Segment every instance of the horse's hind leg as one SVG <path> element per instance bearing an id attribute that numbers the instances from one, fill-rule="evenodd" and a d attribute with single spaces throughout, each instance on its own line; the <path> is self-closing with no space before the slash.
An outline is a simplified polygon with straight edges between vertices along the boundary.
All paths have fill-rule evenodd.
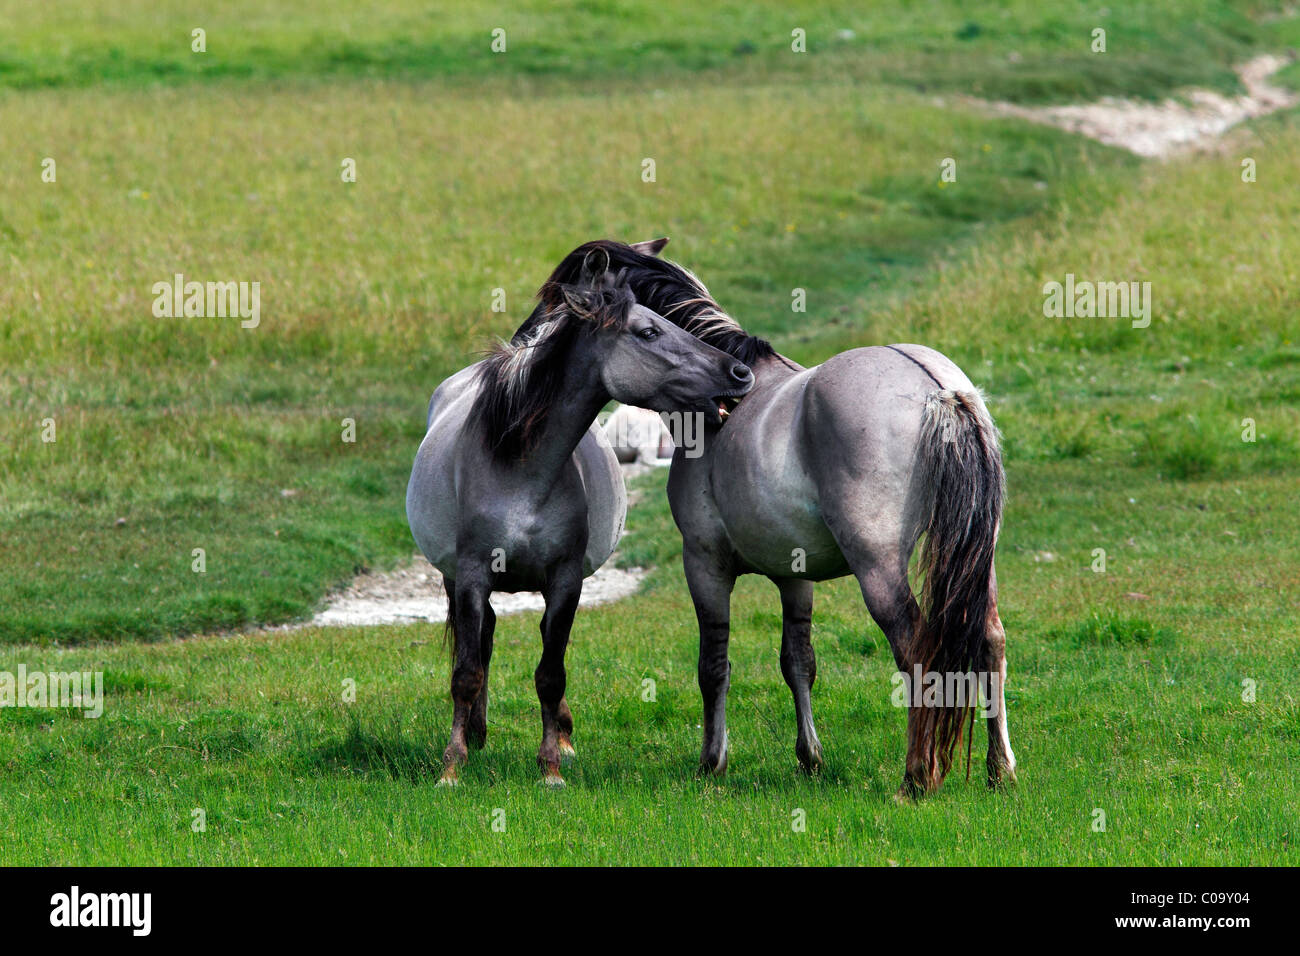
<path id="1" fill-rule="evenodd" d="M 576 751 L 572 743 L 573 725 L 573 717 L 566 698 L 562 697 L 557 710 L 558 740 L 558 748 L 562 760 L 570 759 L 576 756 Z"/>
<path id="2" fill-rule="evenodd" d="M 453 701 L 453 722 L 450 741 L 444 753 L 444 771 L 440 783 L 453 784 L 457 781 L 457 767 L 467 760 L 467 732 L 471 711 L 486 683 L 481 650 L 483 626 L 487 614 L 491 613 L 488 603 L 490 588 L 484 575 L 462 574 L 449 590 L 449 619 L 453 622 L 454 656 L 451 683 L 451 694 Z"/>
<path id="3" fill-rule="evenodd" d="M 467 745 L 473 749 L 482 749 L 485 745 L 487 733 L 487 714 L 489 695 L 490 660 L 492 655 L 496 617 L 489 601 L 485 602 L 480 647 L 480 657 L 483 673 L 482 687 L 471 708 L 466 727 Z"/>
<path id="4" fill-rule="evenodd" d="M 786 578 L 774 580 L 781 593 L 783 616 L 780 662 L 783 675 L 793 694 L 797 723 L 796 755 L 804 772 L 814 772 L 822 766 L 822 750 L 813 722 L 810 695 L 816 676 L 815 654 L 811 642 L 811 621 L 814 585 L 811 581 Z"/>
<path id="5" fill-rule="evenodd" d="M 567 680 L 564 659 L 572 624 L 578 605 L 582 588 L 581 565 L 577 563 L 558 567 L 544 590 L 546 609 L 541 622 L 543 653 L 535 673 L 535 683 L 540 704 L 543 733 L 537 760 L 545 775 L 543 783 L 559 786 L 565 784 L 559 769 L 562 753 L 561 740 L 567 741 L 572 731 L 572 718 L 564 699 Z"/>
<path id="6" fill-rule="evenodd" d="M 869 611 L 888 639 L 898 668 L 908 679 L 908 688 L 914 676 L 912 668 L 916 662 L 912 653 L 913 638 L 920 621 L 920 610 L 908 583 L 906 558 L 897 552 L 880 558 L 863 555 L 849 557 Z M 904 780 L 898 796 L 912 798 L 938 788 L 940 778 L 934 747 L 920 737 L 920 709 L 913 705 L 909 694 L 907 725 L 907 751 Z"/>
<path id="7" fill-rule="evenodd" d="M 1014 783 L 1016 762 L 1010 745 L 1006 711 L 1005 686 L 1007 672 L 1005 653 L 1005 632 L 997 612 L 996 601 L 996 576 L 990 580 L 990 599 L 987 617 L 987 642 L 981 659 L 977 664 L 977 670 L 987 677 L 989 715 L 987 763 L 987 780 L 990 787 L 995 788 L 1005 783 Z"/>

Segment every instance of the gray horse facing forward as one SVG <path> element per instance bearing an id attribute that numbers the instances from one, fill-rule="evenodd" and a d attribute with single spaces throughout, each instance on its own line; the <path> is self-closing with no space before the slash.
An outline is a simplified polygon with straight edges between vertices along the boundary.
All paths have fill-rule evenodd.
<path id="1" fill-rule="evenodd" d="M 611 398 L 656 410 L 701 413 L 706 421 L 720 421 L 720 403 L 746 392 L 754 384 L 750 368 L 637 303 L 626 285 L 604 271 L 607 257 L 589 256 L 572 282 L 544 284 L 531 333 L 441 383 L 430 401 L 426 435 L 417 453 L 407 492 L 407 517 L 418 547 L 444 576 L 452 651 L 453 725 L 441 782 L 454 783 L 469 746 L 481 748 L 486 740 L 487 688 L 495 619 L 489 600 L 491 591 L 541 590 L 547 607 L 541 623 L 543 655 L 534 675 L 544 729 L 538 759 L 548 784 L 562 784 L 560 758 L 572 755 L 572 716 L 565 697 L 564 655 L 584 578 L 600 567 L 612 552 L 624 525 L 626 500 L 622 477 L 613 453 L 594 424 L 598 412 Z"/>
<path id="2" fill-rule="evenodd" d="M 689 458 L 679 449 L 671 468 L 667 494 L 683 540 L 683 561 L 700 631 L 698 678 L 704 704 L 701 770 L 722 773 L 728 760 L 725 706 L 730 674 L 728 655 L 730 597 L 738 574 L 766 574 L 779 589 L 783 611 L 780 664 L 794 698 L 797 721 L 796 755 L 807 771 L 822 765 L 822 749 L 813 723 L 810 694 L 817 672 L 810 637 L 814 582 L 853 574 L 870 613 L 887 637 L 906 690 L 908 745 L 901 796 L 910 798 L 938 788 L 952 763 L 953 754 L 983 692 L 989 719 L 987 770 L 990 786 L 1015 778 L 1005 710 L 1005 634 L 997 612 L 994 549 L 1001 519 L 1004 485 L 998 435 L 979 392 L 953 361 L 919 344 L 857 348 L 807 370 L 742 330 L 689 271 L 656 256 L 667 239 L 630 246 L 610 241 L 587 242 L 556 268 L 551 280 L 564 282 L 586 257 L 599 250 L 624 274 L 639 300 L 697 336 L 752 366 L 757 384 L 724 421 L 705 429 L 703 454 Z M 924 534 L 919 564 L 925 580 L 919 604 L 908 582 L 908 560 Z M 531 335 L 533 318 L 516 335 Z"/>

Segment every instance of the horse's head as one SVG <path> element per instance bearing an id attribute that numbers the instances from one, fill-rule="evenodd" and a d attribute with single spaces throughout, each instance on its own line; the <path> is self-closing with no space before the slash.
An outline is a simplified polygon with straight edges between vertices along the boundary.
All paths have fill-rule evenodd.
<path id="1" fill-rule="evenodd" d="M 589 357 L 600 370 L 600 377 L 609 395 L 620 402 L 664 412 L 701 412 L 716 425 L 727 413 L 726 401 L 744 395 L 753 386 L 754 376 L 748 366 L 729 354 L 701 340 L 637 301 L 625 272 L 611 273 L 609 257 L 599 249 L 587 255 L 577 284 L 551 282 L 543 290 L 543 299 L 562 300 L 566 309 L 577 319 L 590 324 Z"/>

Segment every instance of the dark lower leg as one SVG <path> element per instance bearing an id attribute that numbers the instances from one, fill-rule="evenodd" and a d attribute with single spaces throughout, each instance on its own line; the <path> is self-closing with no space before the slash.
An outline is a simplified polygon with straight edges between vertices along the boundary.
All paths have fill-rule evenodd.
<path id="1" fill-rule="evenodd" d="M 697 677 L 703 700 L 703 743 L 700 762 L 701 773 L 723 773 L 727 763 L 726 698 L 729 687 L 730 665 L 728 657 L 730 598 L 736 577 L 728 568 L 720 568 L 713 556 L 688 548 L 684 553 L 684 568 L 699 624 L 700 640 Z"/>
<path id="2" fill-rule="evenodd" d="M 729 626 L 702 625 L 697 677 L 703 700 L 703 741 L 700 763 L 701 772 L 720 773 L 725 772 L 727 761 L 726 699 L 729 688 L 730 664 L 728 658 Z"/>
<path id="3" fill-rule="evenodd" d="M 561 698 L 557 712 L 558 736 L 558 745 L 560 753 L 562 759 L 575 756 L 576 752 L 572 743 L 573 725 L 573 717 L 566 698 Z"/>
<path id="4" fill-rule="evenodd" d="M 455 653 L 451 681 L 451 694 L 453 702 L 453 721 L 450 741 L 444 753 L 444 780 L 456 780 L 456 766 L 464 763 L 467 758 L 467 741 L 466 732 L 472 706 L 484 687 L 484 675 L 481 658 L 481 634 L 488 591 L 485 586 L 478 586 L 461 579 L 455 588 L 454 605 L 448 612 L 455 615 Z"/>
<path id="5" fill-rule="evenodd" d="M 931 733 L 924 729 L 922 718 L 926 716 L 921 707 L 909 707 L 907 723 L 907 749 L 904 778 L 898 796 L 915 799 L 938 788 L 939 779 L 937 757 Z"/>
<path id="6" fill-rule="evenodd" d="M 811 619 L 813 599 L 813 583 L 808 581 L 786 579 L 776 582 L 781 593 L 783 614 L 782 637 L 780 659 L 782 673 L 793 694 L 797 724 L 796 754 L 803 770 L 810 773 L 822 766 L 822 750 L 813 722 L 810 694 L 816 678 L 816 662 L 811 640 Z"/>
<path id="7" fill-rule="evenodd" d="M 904 778 L 898 796 L 912 800 L 937 786 L 937 768 L 931 733 L 926 731 L 921 708 L 912 705 L 920 700 L 920 688 L 913 686 L 915 679 L 913 646 L 917 629 L 921 622 L 920 610 L 908 584 L 906 574 L 906 561 L 896 556 L 890 560 L 867 562 L 857 576 L 868 610 L 888 639 L 898 670 L 905 676 L 910 697 L 907 712 L 907 749 Z"/>
<path id="8" fill-rule="evenodd" d="M 468 746 L 474 749 L 482 749 L 485 744 L 487 733 L 487 715 L 489 692 L 490 661 L 492 654 L 496 616 L 489 602 L 485 602 L 480 651 L 480 658 L 483 675 L 482 689 L 473 702 L 467 722 L 466 733 Z"/>
<path id="9" fill-rule="evenodd" d="M 562 730 L 566 739 L 572 728 L 572 718 L 564 701 L 567 678 L 564 665 L 564 658 L 571 628 L 581 592 L 580 569 L 560 572 L 547 588 L 546 597 L 547 608 L 542 620 L 543 654 L 534 675 L 541 710 L 542 738 L 538 753 L 538 762 L 545 775 L 545 783 L 563 784 L 560 768 Z M 567 715 L 567 731 L 562 726 L 562 712 Z"/>

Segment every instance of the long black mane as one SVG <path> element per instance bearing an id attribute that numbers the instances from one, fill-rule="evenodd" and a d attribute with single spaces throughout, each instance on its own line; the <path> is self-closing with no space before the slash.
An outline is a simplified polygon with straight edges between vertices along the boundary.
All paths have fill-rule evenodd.
<path id="1" fill-rule="evenodd" d="M 550 280 L 538 291 L 539 302 L 530 320 L 531 327 L 516 333 L 511 342 L 498 344 L 481 363 L 478 373 L 479 390 L 468 421 L 479 430 L 489 450 L 500 461 L 525 459 L 535 448 L 550 410 L 562 399 L 563 382 L 572 350 L 579 336 L 589 334 L 600 328 L 616 327 L 626 321 L 636 297 L 621 276 L 614 278 L 607 273 L 601 280 L 567 283 Z"/>
<path id="2" fill-rule="evenodd" d="M 778 354 L 766 340 L 750 335 L 716 303 L 702 283 L 686 269 L 671 261 L 639 252 L 626 244 L 612 240 L 596 240 L 581 245 L 565 257 L 550 276 L 548 283 L 577 283 L 590 256 L 603 254 L 608 257 L 609 269 L 620 274 L 630 287 L 638 302 L 709 344 L 730 354 L 747 365 L 753 365 L 757 360 Z M 540 305 L 515 334 L 513 341 L 518 342 L 544 321 L 544 308 Z"/>

